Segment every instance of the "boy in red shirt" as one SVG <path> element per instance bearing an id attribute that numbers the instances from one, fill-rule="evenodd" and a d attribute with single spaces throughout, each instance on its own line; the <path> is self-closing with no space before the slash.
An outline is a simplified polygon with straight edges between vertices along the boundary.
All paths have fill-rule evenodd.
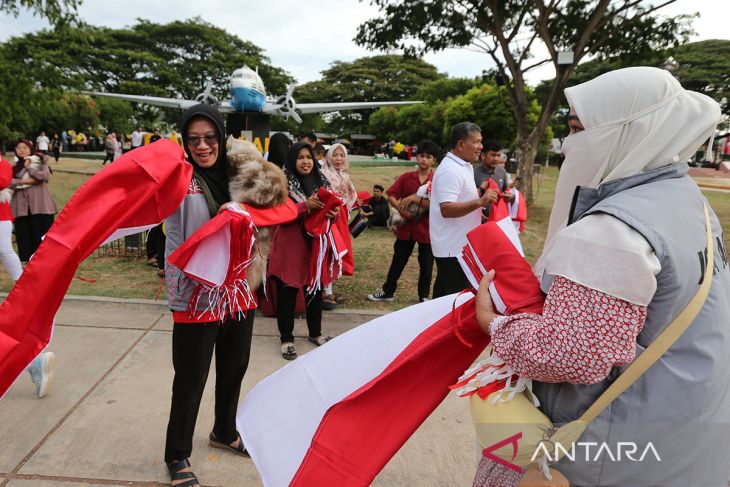
<path id="1" fill-rule="evenodd" d="M 421 199 L 420 207 L 414 212 L 410 211 L 405 205 L 401 205 L 402 200 L 409 196 L 414 195 L 420 187 L 432 179 L 433 175 L 432 166 L 440 154 L 440 149 L 433 141 L 423 140 L 418 145 L 416 158 L 418 166 L 416 171 L 404 173 L 387 190 L 388 200 L 406 222 L 397 229 L 393 256 L 386 280 L 381 289 L 367 296 L 370 301 L 393 301 L 398 281 L 415 247 L 418 242 L 419 279 L 418 284 L 418 294 L 419 302 L 427 300 L 429 296 L 433 265 L 433 256 L 430 243 L 428 213 L 429 203 L 428 199 Z"/>

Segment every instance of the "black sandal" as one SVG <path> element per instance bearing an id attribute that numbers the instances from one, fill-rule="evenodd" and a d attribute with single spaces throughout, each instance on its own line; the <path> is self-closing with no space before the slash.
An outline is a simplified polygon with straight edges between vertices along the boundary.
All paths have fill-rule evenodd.
<path id="1" fill-rule="evenodd" d="M 224 443 L 218 440 L 214 433 L 212 431 L 209 436 L 209 442 L 210 446 L 223 449 L 227 449 L 241 456 L 250 457 L 249 453 L 248 453 L 245 448 L 241 437 L 238 433 L 238 438 L 239 442 L 237 447 L 234 447 L 229 444 Z"/>
<path id="2" fill-rule="evenodd" d="M 185 481 L 174 485 L 174 487 L 192 487 L 196 485 L 200 486 L 201 485 L 194 473 L 190 471 L 188 472 L 181 472 L 186 468 L 192 467 L 188 459 L 168 463 L 167 464 L 168 471 L 172 482 L 181 481 Z"/>

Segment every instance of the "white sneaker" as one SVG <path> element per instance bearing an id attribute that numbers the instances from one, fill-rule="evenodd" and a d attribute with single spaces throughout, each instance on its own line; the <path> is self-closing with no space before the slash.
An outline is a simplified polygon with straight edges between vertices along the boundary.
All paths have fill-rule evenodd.
<path id="1" fill-rule="evenodd" d="M 38 398 L 43 398 L 48 392 L 53 381 L 55 368 L 55 354 L 51 352 L 45 352 L 35 358 L 28 368 L 32 380 L 35 386 Z"/>
<path id="2" fill-rule="evenodd" d="M 376 292 L 372 294 L 370 294 L 366 297 L 371 301 L 378 302 L 383 301 L 392 302 L 394 299 L 394 295 L 386 295 L 386 293 L 381 289 Z"/>

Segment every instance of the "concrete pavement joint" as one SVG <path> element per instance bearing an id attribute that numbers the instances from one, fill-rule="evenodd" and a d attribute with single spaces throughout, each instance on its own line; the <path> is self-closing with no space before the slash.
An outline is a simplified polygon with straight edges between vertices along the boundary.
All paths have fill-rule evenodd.
<path id="1" fill-rule="evenodd" d="M 29 461 L 46 442 L 65 422 L 100 385 L 148 334 L 152 329 L 164 316 L 163 313 L 158 319 L 154 321 L 122 355 L 70 409 L 58 422 L 31 450 L 7 476 L 5 481 L 0 486 L 4 487 L 13 479 L 19 479 L 25 474 L 18 474 L 19 470 Z M 146 482 L 148 483 L 137 483 L 133 485 L 166 485 L 155 483 Z M 30 477 L 35 477 L 31 474 Z"/>
<path id="2" fill-rule="evenodd" d="M 111 485 L 116 486 L 121 485 L 131 487 L 166 487 L 171 484 L 152 481 L 146 481 L 142 482 L 138 481 L 116 480 L 88 478 L 75 477 L 52 476 L 36 474 L 17 474 L 7 480 L 22 480 L 62 482 L 67 482 L 77 484 L 102 485 Z"/>
<path id="3" fill-rule="evenodd" d="M 145 327 L 118 327 L 95 325 L 78 324 L 60 323 L 55 323 L 54 327 L 55 326 L 77 328 L 89 328 L 93 329 L 116 330 L 129 330 L 144 331 L 148 329 Z"/>

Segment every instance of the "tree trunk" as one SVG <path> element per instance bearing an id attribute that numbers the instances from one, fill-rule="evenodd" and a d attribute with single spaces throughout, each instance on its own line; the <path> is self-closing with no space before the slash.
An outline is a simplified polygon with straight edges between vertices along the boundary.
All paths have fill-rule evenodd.
<path id="1" fill-rule="evenodd" d="M 526 203 L 529 207 L 534 201 L 533 190 L 533 168 L 538 149 L 538 143 L 532 142 L 533 136 L 525 138 L 518 136 L 516 141 L 517 149 L 518 168 L 517 175 L 520 179 L 520 190 L 525 198 Z"/>
<path id="2" fill-rule="evenodd" d="M 518 128 L 516 140 L 518 160 L 518 175 L 521 179 L 522 185 L 522 191 L 528 206 L 534 202 L 534 195 L 532 189 L 532 183 L 533 167 L 540 143 L 544 138 L 552 116 L 555 111 L 558 101 L 561 96 L 570 76 L 574 69 L 575 64 L 566 68 L 557 67 L 557 74 L 551 91 L 543 107 L 537 123 L 533 130 L 527 136 Z"/>

